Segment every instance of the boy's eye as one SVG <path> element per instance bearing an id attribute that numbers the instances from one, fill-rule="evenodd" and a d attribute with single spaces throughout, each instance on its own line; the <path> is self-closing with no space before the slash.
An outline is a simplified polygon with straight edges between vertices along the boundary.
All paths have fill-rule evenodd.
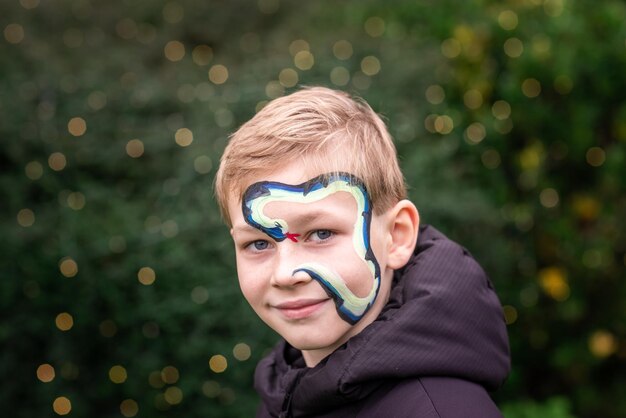
<path id="1" fill-rule="evenodd" d="M 333 235 L 332 231 L 323 229 L 322 229 L 314 231 L 311 235 L 309 239 L 312 241 L 324 241 L 328 239 Z"/>
<path id="2" fill-rule="evenodd" d="M 252 249 L 257 251 L 261 251 L 266 250 L 269 246 L 269 245 L 268 241 L 264 240 L 256 240 L 249 244 L 248 247 Z"/>

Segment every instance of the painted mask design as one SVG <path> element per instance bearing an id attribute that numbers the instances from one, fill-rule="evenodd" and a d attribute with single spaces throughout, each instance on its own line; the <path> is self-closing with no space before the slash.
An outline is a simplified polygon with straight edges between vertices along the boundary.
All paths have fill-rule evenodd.
<path id="1" fill-rule="evenodd" d="M 338 192 L 347 192 L 353 196 L 357 204 L 357 215 L 355 220 L 352 240 L 354 248 L 359 257 L 366 263 L 372 278 L 372 288 L 366 297 L 358 297 L 349 289 L 340 275 L 332 269 L 320 263 L 314 262 L 304 263 L 296 267 L 292 274 L 302 271 L 318 282 L 333 300 L 340 317 L 349 323 L 354 324 L 364 316 L 376 299 L 380 286 L 380 268 L 370 245 L 370 227 L 372 212 L 371 203 L 363 182 L 359 178 L 347 173 L 336 173 L 318 176 L 298 185 L 291 185 L 278 182 L 260 182 L 252 184 L 245 192 L 242 201 L 242 209 L 245 221 L 253 227 L 262 231 L 277 242 L 287 239 L 296 242 L 299 235 L 290 230 L 287 222 L 282 219 L 273 219 L 265 214 L 264 209 L 269 202 L 284 202 L 309 203 L 316 202 Z"/>

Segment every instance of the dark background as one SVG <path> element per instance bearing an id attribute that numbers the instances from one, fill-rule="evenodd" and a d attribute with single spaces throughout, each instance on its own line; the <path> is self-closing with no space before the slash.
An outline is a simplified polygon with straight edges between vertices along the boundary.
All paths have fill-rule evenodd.
<path id="1" fill-rule="evenodd" d="M 467 247 L 490 274 L 504 307 L 512 346 L 513 370 L 507 383 L 493 396 L 508 417 L 626 417 L 626 193 L 626 7 L 624 1 L 522 0 L 498 1 L 440 1 L 136 0 L 1 0 L 0 5 L 0 182 L 2 193 L 0 235 L 0 406 L 13 417 L 42 417 L 65 413 L 79 417 L 251 417 L 257 401 L 251 385 L 254 365 L 278 338 L 255 317 L 239 293 L 228 229 L 222 225 L 212 194 L 212 180 L 228 135 L 269 99 L 294 91 L 299 85 L 326 85 L 360 95 L 385 117 L 399 150 L 402 166 L 421 217 Z"/>

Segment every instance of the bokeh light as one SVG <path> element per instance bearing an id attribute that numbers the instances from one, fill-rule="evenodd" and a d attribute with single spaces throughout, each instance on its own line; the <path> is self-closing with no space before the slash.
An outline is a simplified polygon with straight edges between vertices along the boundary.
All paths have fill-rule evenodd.
<path id="1" fill-rule="evenodd" d="M 385 31 L 385 21 L 381 18 L 377 16 L 374 16 L 369 18 L 365 21 L 364 26 L 365 31 L 369 36 L 374 37 L 378 37 L 382 36 Z"/>
<path id="2" fill-rule="evenodd" d="M 144 146 L 143 142 L 139 139 L 130 139 L 125 146 L 126 154 L 132 158 L 137 158 L 141 157 L 144 153 Z"/>
<path id="3" fill-rule="evenodd" d="M 70 278 L 76 276 L 78 272 L 78 265 L 75 260 L 70 257 L 63 257 L 59 262 L 59 269 L 63 276 Z"/>
<path id="4" fill-rule="evenodd" d="M 110 381 L 116 384 L 121 384 L 125 382 L 127 380 L 128 376 L 126 369 L 126 368 L 120 365 L 113 365 L 109 370 L 108 374 Z"/>
<path id="5" fill-rule="evenodd" d="M 136 416 L 139 411 L 139 407 L 136 401 L 132 399 L 126 399 L 121 402 L 120 407 L 120 412 L 123 416 L 128 418 Z"/>
<path id="6" fill-rule="evenodd" d="M 180 375 L 178 369 L 173 366 L 165 366 L 161 371 L 161 378 L 164 383 L 168 384 L 172 384 L 176 383 L 179 379 Z"/>
<path id="7" fill-rule="evenodd" d="M 69 120 L 67 127 L 68 127 L 68 132 L 72 135 L 77 137 L 84 135 L 87 129 L 87 125 L 84 119 L 80 117 L 75 117 Z"/>
<path id="8" fill-rule="evenodd" d="M 170 61 L 175 62 L 179 61 L 183 59 L 185 55 L 185 48 L 184 44 L 179 41 L 174 40 L 167 43 L 164 48 L 164 54 L 166 58 Z"/>
<path id="9" fill-rule="evenodd" d="M 20 226 L 24 227 L 28 227 L 32 226 L 35 222 L 35 216 L 34 212 L 30 209 L 28 208 L 24 208 L 19 211 L 17 215 L 17 222 Z"/>
<path id="10" fill-rule="evenodd" d="M 293 61 L 296 67 L 301 70 L 308 70 L 312 68 L 315 62 L 314 55 L 307 50 L 301 50 L 295 54 Z"/>
<path id="11" fill-rule="evenodd" d="M 352 45 L 349 41 L 345 40 L 338 40 L 333 46 L 333 53 L 335 57 L 341 60 L 346 60 L 351 57 L 353 53 L 353 49 Z"/>
<path id="12" fill-rule="evenodd" d="M 155 282 L 156 278 L 156 274 L 154 270 L 150 267 L 144 266 L 138 271 L 137 276 L 140 283 L 144 285 L 151 285 Z"/>
<path id="13" fill-rule="evenodd" d="M 211 370 L 215 373 L 221 373 L 223 372 L 227 369 L 228 365 L 227 359 L 222 355 L 218 354 L 212 356 L 209 361 L 209 366 Z"/>
<path id="14" fill-rule="evenodd" d="M 57 328 L 62 331 L 67 331 L 71 330 L 74 325 L 74 321 L 73 316 L 66 312 L 61 312 L 63 313 L 58 314 L 55 319 L 55 323 Z"/>
<path id="15" fill-rule="evenodd" d="M 374 56 L 365 56 L 361 61 L 361 71 L 365 74 L 369 76 L 375 75 L 379 73 L 381 69 L 381 65 L 379 59 Z"/>
<path id="16" fill-rule="evenodd" d="M 24 29 L 21 24 L 12 23 L 7 25 L 4 29 L 4 36 L 7 42 L 14 44 L 18 44 L 22 42 L 24 38 L 25 34 Z"/>
<path id="17" fill-rule="evenodd" d="M 54 367 L 49 364 L 45 363 L 46 364 L 42 364 L 37 368 L 36 375 L 37 373 L 37 378 L 42 382 L 47 383 L 53 381 L 55 377 L 55 372 Z"/>
<path id="18" fill-rule="evenodd" d="M 49 155 L 48 162 L 50 168 L 55 171 L 59 171 L 63 170 L 66 166 L 67 162 L 66 158 L 64 154 L 60 152 L 55 152 Z"/>
<path id="19" fill-rule="evenodd" d="M 226 66 L 221 64 L 217 64 L 212 66 L 209 70 L 208 75 L 210 81 L 215 84 L 218 85 L 224 84 L 228 79 L 229 77 L 229 72 Z"/>
<path id="20" fill-rule="evenodd" d="M 55 399 L 52 406 L 55 413 L 59 415 L 66 415 L 70 413 L 72 409 L 72 405 L 70 399 L 64 396 L 60 396 Z"/>
<path id="21" fill-rule="evenodd" d="M 248 360 L 251 356 L 251 350 L 250 346 L 244 343 L 239 343 L 234 346 L 233 351 L 233 355 L 236 359 L 240 361 L 244 361 Z"/>
<path id="22" fill-rule="evenodd" d="M 175 136 L 175 141 L 178 145 L 182 147 L 186 147 L 190 145 L 193 141 L 193 134 L 191 130 L 187 128 L 181 128 L 176 131 Z"/>

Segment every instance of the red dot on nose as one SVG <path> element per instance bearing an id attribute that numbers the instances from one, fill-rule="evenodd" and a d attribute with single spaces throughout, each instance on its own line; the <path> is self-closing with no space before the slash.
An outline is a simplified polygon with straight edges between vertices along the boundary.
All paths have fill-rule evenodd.
<path id="1" fill-rule="evenodd" d="M 298 242 L 297 237 L 301 236 L 299 235 L 301 234 L 295 234 L 287 232 L 286 234 L 285 234 L 287 238 L 294 242 Z"/>

